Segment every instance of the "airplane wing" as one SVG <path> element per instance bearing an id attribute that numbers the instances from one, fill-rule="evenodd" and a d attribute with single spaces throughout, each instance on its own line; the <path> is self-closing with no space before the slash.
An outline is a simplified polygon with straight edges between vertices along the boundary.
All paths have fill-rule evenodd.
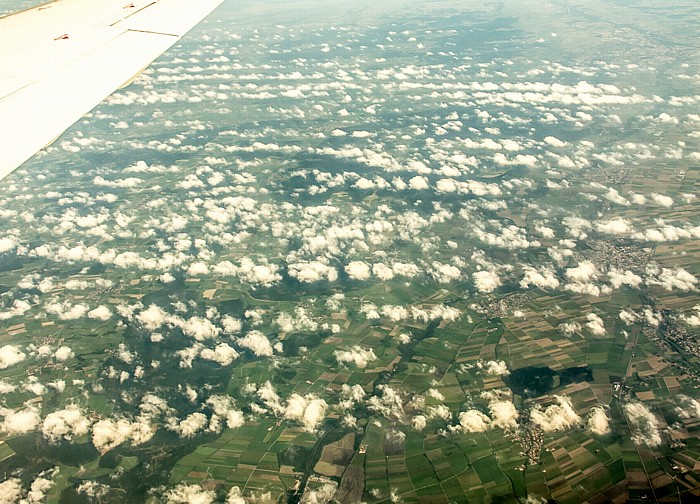
<path id="1" fill-rule="evenodd" d="M 154 60 L 169 48 L 224 0 L 55 0 L 42 5 L 0 18 L 0 179 L 5 177 L 43 148 L 49 145 L 73 124 L 116 90 L 130 83 Z"/>

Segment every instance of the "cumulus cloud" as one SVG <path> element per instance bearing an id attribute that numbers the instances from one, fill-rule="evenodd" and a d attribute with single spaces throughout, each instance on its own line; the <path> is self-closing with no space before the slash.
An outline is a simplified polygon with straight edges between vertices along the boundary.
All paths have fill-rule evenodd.
<path id="1" fill-rule="evenodd" d="M 313 432 L 324 419 L 327 406 L 327 402 L 313 395 L 302 396 L 294 393 L 288 398 L 284 413 L 285 418 L 299 422 L 308 432 Z"/>
<path id="2" fill-rule="evenodd" d="M 604 436 L 611 432 L 609 419 L 604 409 L 601 407 L 595 406 L 590 411 L 586 423 L 587 428 L 594 434 L 600 436 Z"/>
<path id="3" fill-rule="evenodd" d="M 388 419 L 402 419 L 404 416 L 403 402 L 400 393 L 394 389 L 386 385 L 380 385 L 377 390 L 381 392 L 381 396 L 376 395 L 372 395 L 367 402 L 369 409 L 383 416 Z"/>
<path id="4" fill-rule="evenodd" d="M 270 342 L 265 335 L 259 331 L 255 330 L 248 333 L 243 337 L 236 340 L 237 344 L 241 347 L 249 350 L 256 356 L 273 356 L 273 348 Z"/>
<path id="5" fill-rule="evenodd" d="M 112 313 L 106 305 L 101 305 L 96 308 L 88 312 L 88 317 L 96 320 L 105 321 L 111 318 Z"/>
<path id="6" fill-rule="evenodd" d="M 0 239 L 0 254 L 6 253 L 11 251 L 15 249 L 18 245 L 16 238 L 12 236 L 6 236 L 1 238 Z"/>
<path id="7" fill-rule="evenodd" d="M 674 269 L 662 268 L 660 272 L 651 271 L 646 283 L 649 285 L 658 285 L 669 291 L 677 290 L 686 291 L 691 291 L 696 290 L 696 286 L 698 282 L 697 278 L 683 268 Z"/>
<path id="8" fill-rule="evenodd" d="M 61 346 L 55 351 L 54 356 L 57 361 L 64 362 L 73 357 L 74 354 L 71 348 L 66 346 Z"/>
<path id="9" fill-rule="evenodd" d="M 659 429 L 659 422 L 655 416 L 646 405 L 640 402 L 631 402 L 624 405 L 624 411 L 634 431 L 633 440 L 636 444 L 646 444 L 651 447 L 659 446 L 662 441 Z"/>
<path id="10" fill-rule="evenodd" d="M 371 273 L 370 267 L 367 263 L 360 261 L 352 261 L 345 267 L 345 271 L 351 279 L 358 280 L 366 280 L 370 277 Z"/>
<path id="11" fill-rule="evenodd" d="M 372 348 L 366 349 L 356 345 L 349 350 L 338 350 L 334 351 L 334 356 L 339 363 L 354 363 L 359 368 L 365 368 L 369 362 L 375 361 L 377 358 Z"/>
<path id="12" fill-rule="evenodd" d="M 187 438 L 193 437 L 207 427 L 209 420 L 205 414 L 200 412 L 195 412 L 188 415 L 180 421 L 174 418 L 170 418 L 168 421 L 167 429 L 176 432 L 180 437 Z"/>
<path id="13" fill-rule="evenodd" d="M 628 270 L 622 271 L 612 268 L 608 274 L 608 277 L 612 287 L 616 289 L 619 288 L 623 285 L 627 285 L 631 287 L 635 288 L 639 287 L 642 283 L 642 278 L 634 273 Z"/>
<path id="14" fill-rule="evenodd" d="M 465 432 L 472 433 L 485 432 L 490 426 L 491 421 L 489 417 L 480 411 L 473 409 L 471 409 L 459 414 L 459 424 L 458 428 Z"/>
<path id="15" fill-rule="evenodd" d="M 305 308 L 301 307 L 295 308 L 294 316 L 287 313 L 280 313 L 276 321 L 280 328 L 283 332 L 304 331 L 316 331 L 318 328 L 318 323 L 311 318 Z"/>
<path id="16" fill-rule="evenodd" d="M 656 193 L 652 193 L 650 196 L 653 202 L 660 206 L 668 208 L 674 205 L 674 201 L 671 197 L 664 195 Z"/>
<path id="17" fill-rule="evenodd" d="M 427 418 L 423 415 L 416 415 L 416 416 L 412 418 L 411 423 L 412 427 L 416 430 L 420 431 L 424 429 L 427 425 Z"/>
<path id="18" fill-rule="evenodd" d="M 498 400 L 490 403 L 488 406 L 491 417 L 491 424 L 493 427 L 505 429 L 512 429 L 517 427 L 517 423 L 518 413 L 513 403 L 507 400 Z"/>
<path id="19" fill-rule="evenodd" d="M 297 262 L 288 264 L 288 272 L 289 276 L 303 283 L 311 283 L 323 280 L 326 280 L 330 282 L 337 280 L 338 276 L 337 270 L 333 267 L 318 261 L 312 261 L 310 262 Z"/>
<path id="20" fill-rule="evenodd" d="M 139 417 L 133 420 L 127 418 L 103 419 L 95 422 L 92 427 L 92 441 L 95 448 L 103 454 L 126 441 L 130 441 L 132 445 L 138 445 L 148 441 L 152 438 L 156 431 L 149 418 Z"/>
<path id="21" fill-rule="evenodd" d="M 479 361 L 476 366 L 481 370 L 490 375 L 503 376 L 509 374 L 509 371 L 506 364 L 504 360 L 495 361 L 494 359 L 489 361 Z"/>
<path id="22" fill-rule="evenodd" d="M 16 364 L 25 360 L 26 354 L 22 352 L 18 346 L 12 345 L 6 345 L 0 348 L 0 369 L 5 369 Z"/>
<path id="23" fill-rule="evenodd" d="M 84 316 L 89 310 L 88 306 L 80 303 L 74 305 L 67 301 L 61 302 L 55 301 L 47 304 L 45 308 L 48 313 L 55 315 L 61 320 L 76 320 Z"/>
<path id="24" fill-rule="evenodd" d="M 590 261 L 581 261 L 576 267 L 567 269 L 565 275 L 568 279 L 575 282 L 584 283 L 589 281 L 597 276 L 597 271 L 595 265 Z"/>
<path id="25" fill-rule="evenodd" d="M 520 283 L 521 288 L 525 289 L 532 285 L 541 289 L 556 289 L 560 284 L 560 283 L 553 270 L 547 268 L 543 268 L 539 271 L 531 266 L 524 267 L 525 274 Z"/>
<path id="26" fill-rule="evenodd" d="M 216 495 L 213 490 L 205 490 L 198 484 L 189 485 L 182 483 L 174 488 L 166 492 L 165 497 L 167 504 L 210 504 L 214 502 Z"/>
<path id="27" fill-rule="evenodd" d="M 221 324 L 223 328 L 224 333 L 228 335 L 235 334 L 239 333 L 242 329 L 242 322 L 238 319 L 229 315 L 224 315 L 221 319 Z"/>
<path id="28" fill-rule="evenodd" d="M 676 412 L 678 413 L 681 418 L 687 419 L 700 417 L 700 401 L 682 394 L 678 396 L 678 400 L 680 404 L 680 406 L 676 408 Z"/>
<path id="29" fill-rule="evenodd" d="M 0 496 L 2 496 L 3 502 L 9 504 L 18 503 L 22 497 L 23 494 L 22 483 L 19 478 L 9 478 L 4 481 L 0 482 Z"/>
<path id="30" fill-rule="evenodd" d="M 199 356 L 203 359 L 215 362 L 223 366 L 229 366 L 233 361 L 239 357 L 239 353 L 233 348 L 226 343 L 219 343 L 214 349 L 204 348 L 200 351 Z"/>
<path id="31" fill-rule="evenodd" d="M 497 273 L 493 271 L 488 271 L 484 270 L 473 273 L 473 277 L 475 285 L 478 290 L 483 293 L 491 293 L 501 285 L 501 281 Z"/>
<path id="32" fill-rule="evenodd" d="M 587 316 L 588 323 L 587 321 L 586 327 L 591 331 L 591 333 L 597 336 L 602 336 L 606 334 L 606 332 L 603 320 L 597 315 L 593 313 L 589 313 Z"/>
<path id="33" fill-rule="evenodd" d="M 165 324 L 168 318 L 168 314 L 158 306 L 154 305 L 150 305 L 147 309 L 139 313 L 136 318 L 148 331 L 153 331 L 159 328 L 164 324 Z"/>
<path id="34" fill-rule="evenodd" d="M 26 405 L 22 410 L 14 410 L 6 408 L 0 408 L 0 416 L 4 417 L 3 421 L 0 425 L 0 430 L 5 433 L 12 435 L 18 434 L 22 434 L 36 430 L 40 424 L 41 420 L 38 409 L 31 405 Z"/>
<path id="35" fill-rule="evenodd" d="M 91 422 L 85 415 L 83 411 L 76 405 L 69 405 L 67 408 L 53 412 L 47 415 L 43 422 L 41 430 L 43 434 L 50 442 L 55 443 L 62 439 L 71 440 L 76 437 L 86 434 L 89 430 Z"/>
<path id="36" fill-rule="evenodd" d="M 230 396 L 218 395 L 213 395 L 207 399 L 206 403 L 213 411 L 208 430 L 214 432 L 220 432 L 223 421 L 227 427 L 233 429 L 241 427 L 245 422 L 243 412 L 236 408 L 234 399 Z"/>
<path id="37" fill-rule="evenodd" d="M 0 312 L 0 320 L 8 320 L 14 317 L 22 316 L 26 313 L 31 309 L 31 305 L 25 300 L 14 300 L 12 306 L 1 311 Z"/>
<path id="38" fill-rule="evenodd" d="M 574 409 L 570 398 L 565 396 L 555 396 L 557 404 L 553 404 L 542 410 L 538 407 L 534 408 L 529 415 L 532 422 L 540 427 L 545 432 L 551 432 L 564 430 L 580 424 L 581 419 Z"/>
<path id="39" fill-rule="evenodd" d="M 169 317 L 169 321 L 175 326 L 180 328 L 184 334 L 193 338 L 198 341 L 202 341 L 214 338 L 220 334 L 221 329 L 215 326 L 211 321 L 203 317 L 195 316 L 188 319 L 182 319 L 178 317 Z"/>

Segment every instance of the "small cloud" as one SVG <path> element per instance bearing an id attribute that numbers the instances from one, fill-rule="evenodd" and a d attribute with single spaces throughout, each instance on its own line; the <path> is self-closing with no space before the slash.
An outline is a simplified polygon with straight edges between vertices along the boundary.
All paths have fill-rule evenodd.
<path id="1" fill-rule="evenodd" d="M 557 404 L 553 404 L 549 406 L 543 411 L 537 407 L 531 411 L 530 417 L 531 421 L 540 427 L 545 432 L 551 432 L 564 430 L 580 424 L 581 420 L 572 405 L 570 398 L 565 396 L 555 396 Z"/>
<path id="2" fill-rule="evenodd" d="M 355 346 L 349 350 L 338 350 L 334 351 L 334 356 L 339 363 L 354 363 L 359 368 L 364 369 L 368 364 L 368 363 L 377 359 L 373 349 L 364 349 L 359 346 Z"/>
<path id="3" fill-rule="evenodd" d="M 256 356 L 273 356 L 273 349 L 271 344 L 265 335 L 259 331 L 255 330 L 250 332 L 243 337 L 236 340 L 237 344 L 241 347 L 250 350 Z"/>
<path id="4" fill-rule="evenodd" d="M 25 360 L 26 356 L 19 348 L 18 346 L 12 345 L 6 345 L 0 348 L 0 369 L 5 369 L 16 364 Z"/>
<path id="5" fill-rule="evenodd" d="M 634 431 L 633 440 L 636 444 L 646 444 L 651 447 L 660 445 L 662 441 L 659 429 L 659 422 L 655 416 L 646 405 L 640 402 L 631 402 L 624 405 L 624 411 Z"/>
<path id="6" fill-rule="evenodd" d="M 345 269 L 350 278 L 356 280 L 366 280 L 370 277 L 371 273 L 370 267 L 367 263 L 360 261 L 353 261 L 348 264 Z"/>
<path id="7" fill-rule="evenodd" d="M 602 436 L 609 434 L 611 432 L 610 421 L 604 409 L 597 406 L 592 408 L 586 421 L 587 428 L 595 435 Z"/>

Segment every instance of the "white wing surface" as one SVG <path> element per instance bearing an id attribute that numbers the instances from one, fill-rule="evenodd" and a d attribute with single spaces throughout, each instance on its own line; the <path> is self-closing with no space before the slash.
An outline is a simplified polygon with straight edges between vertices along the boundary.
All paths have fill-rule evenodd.
<path id="1" fill-rule="evenodd" d="M 224 0 L 56 0 L 0 19 L 0 179 L 5 177 L 40 150 L 51 143 L 73 124 L 116 90 L 130 82 L 155 59 L 169 48 Z"/>

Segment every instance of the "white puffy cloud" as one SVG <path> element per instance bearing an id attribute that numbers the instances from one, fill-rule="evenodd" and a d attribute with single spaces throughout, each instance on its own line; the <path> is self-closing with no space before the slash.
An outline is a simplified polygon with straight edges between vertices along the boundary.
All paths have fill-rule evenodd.
<path id="1" fill-rule="evenodd" d="M 586 327 L 591 331 L 591 333 L 597 336 L 602 336 L 606 334 L 606 331 L 603 320 L 597 315 L 594 313 L 589 313 L 587 316 L 588 323 L 587 321 Z"/>
<path id="2" fill-rule="evenodd" d="M 213 395 L 207 399 L 206 404 L 212 408 L 213 414 L 211 418 L 208 430 L 215 432 L 220 432 L 222 420 L 225 421 L 227 427 L 233 429 L 241 427 L 245 422 L 243 412 L 239 410 L 235 407 L 235 402 L 233 398 L 229 396 L 219 395 Z"/>
<path id="3" fill-rule="evenodd" d="M 655 416 L 646 405 L 640 402 L 631 402 L 624 405 L 624 411 L 634 431 L 633 440 L 636 444 L 646 444 L 651 447 L 660 445 L 662 441 L 659 429 L 659 422 Z"/>
<path id="4" fill-rule="evenodd" d="M 367 263 L 360 261 L 352 261 L 344 268 L 350 278 L 356 280 L 366 280 L 370 277 L 371 273 L 370 267 Z"/>
<path id="5" fill-rule="evenodd" d="M 424 190 L 429 189 L 428 180 L 425 176 L 416 175 L 409 180 L 409 187 L 414 190 Z"/>
<path id="6" fill-rule="evenodd" d="M 4 380 L 0 380 L 0 394 L 4 394 L 11 393 L 15 391 L 17 387 L 8 382 Z"/>
<path id="7" fill-rule="evenodd" d="M 238 486 L 233 486 L 229 491 L 226 498 L 226 504 L 247 504 L 245 500 L 242 495 L 241 490 Z"/>
<path id="8" fill-rule="evenodd" d="M 451 420 L 451 413 L 449 408 L 443 404 L 436 406 L 432 406 L 428 408 L 427 415 L 428 418 L 440 418 L 444 420 Z"/>
<path id="9" fill-rule="evenodd" d="M 414 429 L 420 431 L 424 429 L 426 427 L 427 423 L 427 418 L 423 415 L 418 415 L 414 417 L 413 417 L 411 421 L 411 424 Z"/>
<path id="10" fill-rule="evenodd" d="M 680 401 L 680 406 L 676 408 L 676 412 L 684 419 L 696 418 L 700 417 L 700 401 L 682 394 L 678 396 L 679 403 Z"/>
<path id="11" fill-rule="evenodd" d="M 656 193 L 652 193 L 650 196 L 653 202 L 660 206 L 665 207 L 670 207 L 674 205 L 674 201 L 670 196 L 663 195 Z"/>
<path id="12" fill-rule="evenodd" d="M 56 411 L 49 414 L 44 419 L 41 430 L 43 434 L 50 442 L 55 443 L 62 439 L 71 440 L 75 437 L 86 434 L 89 430 L 91 422 L 84 414 L 82 410 L 76 405 L 70 405 L 64 409 Z"/>
<path id="13" fill-rule="evenodd" d="M 530 418 L 533 423 L 539 426 L 545 432 L 551 432 L 564 430 L 580 424 L 581 419 L 574 409 L 570 398 L 565 396 L 555 396 L 557 404 L 553 404 L 549 406 L 543 411 L 538 407 L 534 408 L 530 414 Z"/>
<path id="14" fill-rule="evenodd" d="M 22 352 L 18 346 L 12 345 L 6 345 L 0 348 L 0 369 L 5 369 L 16 364 L 25 360 L 26 354 Z"/>
<path id="15" fill-rule="evenodd" d="M 632 229 L 630 222 L 625 219 L 618 217 L 605 221 L 600 222 L 596 224 L 596 230 L 602 233 L 611 235 L 620 236 L 626 235 L 630 233 Z"/>
<path id="16" fill-rule="evenodd" d="M 327 406 L 325 401 L 312 395 L 303 396 L 294 393 L 288 398 L 284 413 L 285 418 L 300 422 L 306 431 L 313 432 L 324 419 Z"/>
<path id="17" fill-rule="evenodd" d="M 242 323 L 240 320 L 229 315 L 224 315 L 221 319 L 221 324 L 223 328 L 224 333 L 228 335 L 235 334 L 239 333 L 242 329 Z"/>
<path id="18" fill-rule="evenodd" d="M 148 331 L 153 331 L 161 327 L 168 319 L 168 314 L 159 307 L 155 305 L 150 305 L 147 309 L 139 313 L 136 318 Z"/>
<path id="19" fill-rule="evenodd" d="M 482 370 L 487 374 L 492 375 L 503 376 L 509 374 L 509 371 L 506 364 L 504 360 L 494 361 L 496 360 L 485 361 L 478 361 L 477 367 Z"/>
<path id="20" fill-rule="evenodd" d="M 6 253 L 15 249 L 18 245 L 16 238 L 12 236 L 7 236 L 0 238 L 0 254 Z"/>
<path id="21" fill-rule="evenodd" d="M 56 315 L 61 320 L 76 320 L 84 316 L 89 310 L 88 306 L 80 303 L 74 305 L 67 301 L 62 302 L 54 301 L 55 302 L 48 303 L 45 308 L 47 312 Z"/>
<path id="22" fill-rule="evenodd" d="M 576 267 L 567 269 L 564 275 L 570 280 L 577 282 L 584 283 L 589 281 L 597 276 L 597 271 L 595 265 L 590 261 L 581 261 Z"/>
<path id="23" fill-rule="evenodd" d="M 507 400 L 498 400 L 490 403 L 488 406 L 491 417 L 491 426 L 493 427 L 505 429 L 512 429 L 517 427 L 517 422 L 518 414 L 517 410 L 512 402 Z"/>
<path id="24" fill-rule="evenodd" d="M 489 428 L 491 421 L 487 415 L 475 409 L 471 409 L 459 414 L 459 424 L 458 428 L 465 432 L 472 433 L 485 432 Z"/>
<path id="25" fill-rule="evenodd" d="M 686 291 L 694 291 L 698 282 L 697 278 L 683 268 L 672 269 L 662 268 L 660 273 L 658 273 L 647 278 L 647 285 L 658 285 L 669 291 L 677 290 Z"/>
<path id="26" fill-rule="evenodd" d="M 206 415 L 200 412 L 195 412 L 188 415 L 183 419 L 178 422 L 175 418 L 170 418 L 168 422 L 167 428 L 172 431 L 176 432 L 180 437 L 187 438 L 193 437 L 200 432 L 205 429 L 209 421 Z"/>
<path id="27" fill-rule="evenodd" d="M 640 276 L 628 270 L 622 271 L 615 269 L 611 269 L 608 275 L 609 280 L 613 288 L 617 289 L 623 285 L 627 285 L 631 287 L 636 288 L 640 286 L 643 280 Z"/>
<path id="28" fill-rule="evenodd" d="M 554 272 L 548 268 L 544 268 L 539 271 L 532 267 L 526 266 L 524 268 L 525 274 L 523 278 L 520 282 L 520 286 L 524 289 L 530 287 L 528 286 L 533 285 L 541 289 L 556 289 L 560 284 L 560 283 Z"/>
<path id="29" fill-rule="evenodd" d="M 88 312 L 88 317 L 92 319 L 98 320 L 105 321 L 111 318 L 112 313 L 107 306 L 101 305 L 96 308 Z"/>
<path id="30" fill-rule="evenodd" d="M 39 411 L 36 407 L 29 405 L 25 405 L 24 409 L 15 411 L 11 409 L 4 408 L 0 408 L 0 416 L 4 416 L 3 421 L 0 425 L 0 431 L 11 435 L 22 434 L 33 431 L 40 425 L 41 421 Z"/>
<path id="31" fill-rule="evenodd" d="M 590 411 L 586 423 L 587 428 L 594 434 L 600 436 L 604 436 L 611 432 L 610 423 L 609 419 L 604 409 L 601 407 L 595 406 Z"/>
<path id="32" fill-rule="evenodd" d="M 426 309 L 424 308 L 411 307 L 411 315 L 414 319 L 426 322 L 439 319 L 447 321 L 456 321 L 461 315 L 461 311 L 458 309 L 453 307 L 442 305 L 436 305 Z"/>
<path id="33" fill-rule="evenodd" d="M 188 319 L 181 319 L 177 317 L 170 317 L 169 321 L 182 330 L 184 334 L 193 338 L 198 341 L 202 341 L 214 338 L 220 334 L 221 329 L 215 326 L 211 321 L 206 318 L 197 316 L 194 316 Z"/>
<path id="34" fill-rule="evenodd" d="M 243 337 L 236 340 L 237 343 L 240 347 L 248 349 L 257 356 L 273 356 L 273 348 L 266 336 L 259 331 L 255 330 L 250 332 Z"/>
<path id="35" fill-rule="evenodd" d="M 22 483 L 19 478 L 9 478 L 4 481 L 0 482 L 0 497 L 2 500 L 3 504 L 14 504 L 19 502 L 23 494 Z"/>
<path id="36" fill-rule="evenodd" d="M 431 276 L 439 283 L 449 283 L 461 279 L 461 272 L 458 267 L 450 264 L 445 264 L 435 261 L 432 264 L 432 268 L 430 272 Z"/>
<path id="37" fill-rule="evenodd" d="M 490 271 L 483 270 L 473 273 L 473 277 L 475 285 L 478 290 L 483 293 L 491 293 L 501 285 L 501 281 L 497 273 Z"/>
<path id="38" fill-rule="evenodd" d="M 21 504 L 37 504 L 45 501 L 47 492 L 55 485 L 53 480 L 59 473 L 59 467 L 54 467 L 54 468 L 41 472 L 31 483 L 27 496 L 27 500 L 22 502 Z"/>
<path id="39" fill-rule="evenodd" d="M 240 262 L 240 266 L 237 271 L 239 278 L 253 285 L 261 285 L 265 287 L 269 287 L 283 279 L 278 272 L 279 268 L 276 264 L 255 264 L 250 258 L 243 258 Z"/>
<path id="40" fill-rule="evenodd" d="M 104 419 L 98 421 L 94 423 L 91 430 L 92 434 L 92 441 L 95 448 L 103 454 L 115 447 L 129 440 L 134 445 L 139 445 L 151 439 L 156 431 L 155 427 L 151 424 L 150 418 L 141 416 L 132 421 L 126 418 Z"/>
<path id="41" fill-rule="evenodd" d="M 402 419 L 404 416 L 403 402 L 400 393 L 394 389 L 386 385 L 380 385 L 377 389 L 381 392 L 381 396 L 372 395 L 367 402 L 369 409 L 383 416 L 388 419 Z"/>
<path id="42" fill-rule="evenodd" d="M 348 350 L 338 350 L 334 351 L 334 356 L 339 363 L 354 363 L 357 367 L 362 369 L 366 367 L 368 363 L 377 359 L 373 349 L 365 349 L 357 345 Z"/>
<path id="43" fill-rule="evenodd" d="M 167 504 L 212 504 L 216 496 L 215 492 L 212 490 L 205 490 L 198 484 L 189 485 L 182 483 L 165 493 L 165 497 Z"/>
<path id="44" fill-rule="evenodd" d="M 385 305 L 381 307 L 380 312 L 383 317 L 385 317 L 394 322 L 406 319 L 409 315 L 409 311 L 405 307 L 394 305 Z"/>
<path id="45" fill-rule="evenodd" d="M 207 275 L 209 272 L 209 268 L 206 263 L 201 261 L 197 261 L 189 265 L 186 272 L 187 276 L 192 276 L 190 277 L 196 276 Z"/>
<path id="46" fill-rule="evenodd" d="M 394 269 L 382 263 L 375 263 L 372 267 L 372 273 L 378 278 L 383 281 L 387 281 L 392 279 L 395 275 Z"/>
<path id="47" fill-rule="evenodd" d="M 316 331 L 318 328 L 318 323 L 311 318 L 305 308 L 301 307 L 297 307 L 295 310 L 295 315 L 293 316 L 287 313 L 280 313 L 276 321 L 280 328 L 283 332 L 302 331 Z"/>
<path id="48" fill-rule="evenodd" d="M 0 311 L 0 320 L 8 320 L 14 317 L 22 316 L 31 309 L 31 305 L 25 300 L 14 300 L 12 306 L 8 308 L 4 309 L 4 311 Z"/>
<path id="49" fill-rule="evenodd" d="M 239 353 L 233 348 L 226 343 L 219 343 L 214 349 L 204 348 L 200 351 L 199 356 L 203 359 L 216 362 L 222 366 L 229 366 L 233 361 L 239 357 Z"/>
<path id="50" fill-rule="evenodd" d="M 333 267 L 318 261 L 313 261 L 309 262 L 296 262 L 288 265 L 288 272 L 289 276 L 303 283 L 313 283 L 324 279 L 331 282 L 337 280 L 338 276 L 337 270 Z"/>
<path id="51" fill-rule="evenodd" d="M 54 356 L 57 361 L 64 362 L 74 356 L 74 354 L 71 348 L 66 346 L 61 346 L 55 351 Z"/>

